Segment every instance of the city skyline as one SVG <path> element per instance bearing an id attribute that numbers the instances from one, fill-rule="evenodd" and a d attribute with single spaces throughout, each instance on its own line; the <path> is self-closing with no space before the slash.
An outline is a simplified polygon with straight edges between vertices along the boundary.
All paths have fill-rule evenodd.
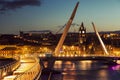
<path id="1" fill-rule="evenodd" d="M 120 4 L 120 0 L 110 0 L 112 1 L 107 0 L 58 0 L 60 1 L 54 0 L 30 0 L 32 4 L 26 2 L 26 4 L 20 6 L 20 4 L 16 4 L 16 6 L 12 6 L 12 8 L 8 7 L 9 6 L 4 6 L 5 7 L 7 7 L 3 9 L 5 10 L 1 10 L 3 7 L 3 3 L 2 2 L 0 3 L 0 33 L 19 33 L 19 31 L 23 31 L 38 30 L 50 30 L 54 32 L 54 33 L 61 28 L 58 26 L 62 26 L 67 23 L 68 20 L 76 3 L 79 1 L 80 3 L 80 4 L 76 13 L 76 15 L 73 21 L 73 23 L 81 24 L 81 22 L 83 22 L 87 30 L 87 32 L 93 32 L 93 28 L 92 27 L 91 22 L 94 22 L 99 32 L 100 31 L 111 31 L 120 30 L 119 25 L 120 27 L 120 22 L 119 24 L 120 18 L 120 8 L 119 10 Z M 2 1 L 11 2 L 15 2 L 15 0 L 12 0 L 8 1 L 4 0 Z M 79 28 L 77 25 L 75 28 Z M 24 2 L 23 0 L 19 0 L 19 1 L 23 1 Z"/>

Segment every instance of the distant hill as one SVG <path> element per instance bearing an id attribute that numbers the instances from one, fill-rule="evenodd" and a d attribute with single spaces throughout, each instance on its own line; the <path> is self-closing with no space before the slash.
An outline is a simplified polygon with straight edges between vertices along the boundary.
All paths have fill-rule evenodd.
<path id="1" fill-rule="evenodd" d="M 98 33 L 115 33 L 120 34 L 120 30 L 116 30 L 118 31 L 102 31 Z M 96 33 L 94 32 L 87 32 L 90 33 Z"/>

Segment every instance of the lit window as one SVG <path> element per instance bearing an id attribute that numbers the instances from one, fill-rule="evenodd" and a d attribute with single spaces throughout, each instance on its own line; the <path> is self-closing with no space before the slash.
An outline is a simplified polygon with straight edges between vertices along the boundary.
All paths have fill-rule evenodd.
<path id="1" fill-rule="evenodd" d="M 82 33 L 85 33 L 85 31 L 82 31 Z"/>

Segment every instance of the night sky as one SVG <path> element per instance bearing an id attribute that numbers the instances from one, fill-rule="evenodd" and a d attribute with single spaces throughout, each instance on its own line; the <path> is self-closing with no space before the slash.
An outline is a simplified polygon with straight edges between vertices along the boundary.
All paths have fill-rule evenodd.
<path id="1" fill-rule="evenodd" d="M 62 25 L 66 24 L 77 2 L 79 1 L 80 3 L 78 7 L 76 15 L 73 21 L 73 23 L 80 24 L 83 22 L 87 30 L 87 32 L 92 32 L 93 30 L 91 23 L 92 22 L 94 22 L 99 32 L 100 31 L 109 31 L 120 30 L 120 0 L 0 0 L 0 34 L 10 34 L 14 33 L 15 34 L 20 32 L 18 31 L 29 31 L 34 30 L 38 31 L 43 30 L 50 30 L 55 33 L 58 29 L 59 30 Z M 77 26 L 75 27 L 74 27 L 77 32 L 78 26 Z"/>

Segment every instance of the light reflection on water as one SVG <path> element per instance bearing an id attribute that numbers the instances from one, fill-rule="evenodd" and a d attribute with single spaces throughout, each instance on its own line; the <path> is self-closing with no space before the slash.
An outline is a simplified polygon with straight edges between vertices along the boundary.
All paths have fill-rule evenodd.
<path id="1" fill-rule="evenodd" d="M 120 65 L 113 66 L 109 66 L 102 63 L 102 62 L 95 61 L 91 61 L 87 60 L 89 61 L 56 61 L 54 67 L 55 70 L 58 70 L 62 72 L 61 74 L 55 74 L 51 77 L 54 78 L 51 80 L 120 80 Z"/>

